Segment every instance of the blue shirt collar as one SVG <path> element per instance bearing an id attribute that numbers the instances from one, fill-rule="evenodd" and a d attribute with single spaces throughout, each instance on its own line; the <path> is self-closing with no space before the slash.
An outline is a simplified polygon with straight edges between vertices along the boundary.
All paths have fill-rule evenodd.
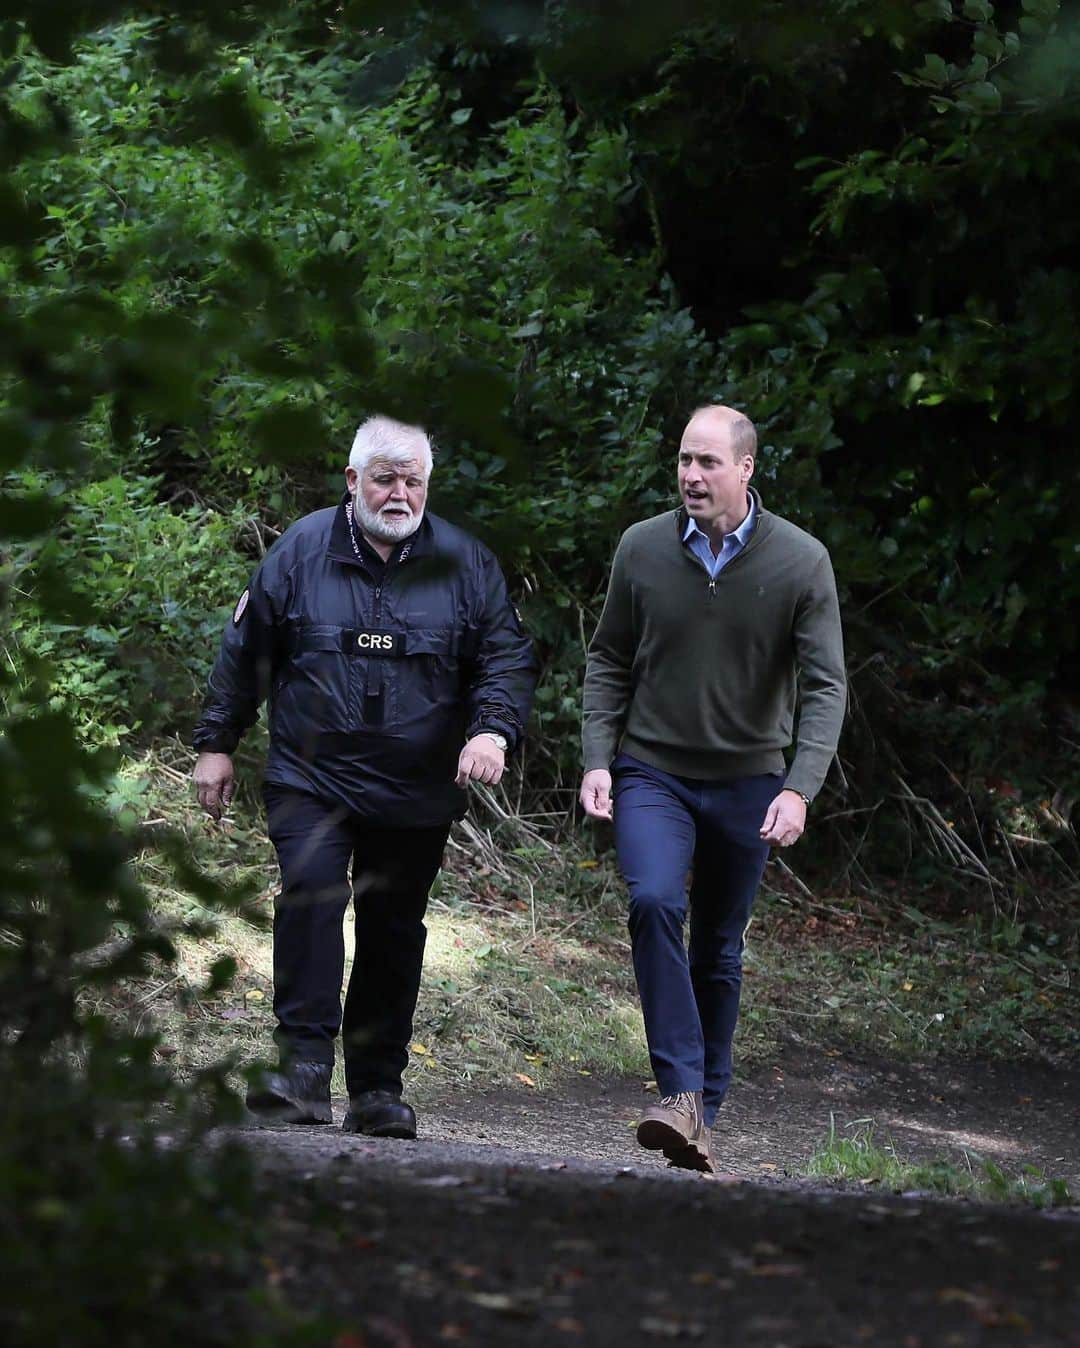
<path id="1" fill-rule="evenodd" d="M 755 525 L 757 510 L 757 504 L 752 494 L 748 492 L 747 497 L 749 505 L 748 513 L 742 522 L 732 533 L 725 535 L 725 538 L 734 538 L 743 548 L 748 541 Z M 708 541 L 708 535 L 698 527 L 697 523 L 692 517 L 688 517 L 687 526 L 683 535 L 683 542 L 687 542 L 693 535 L 698 534 Z"/>

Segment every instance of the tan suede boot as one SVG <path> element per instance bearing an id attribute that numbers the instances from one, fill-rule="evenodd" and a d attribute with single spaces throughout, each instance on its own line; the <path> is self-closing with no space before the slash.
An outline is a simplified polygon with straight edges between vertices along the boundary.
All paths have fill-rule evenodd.
<path id="1" fill-rule="evenodd" d="M 672 1165 L 709 1174 L 713 1173 L 710 1130 L 704 1126 L 701 1093 L 682 1093 L 672 1096 L 662 1097 L 659 1101 L 646 1107 L 641 1116 L 636 1133 L 639 1144 L 649 1150 L 661 1150 Z"/>

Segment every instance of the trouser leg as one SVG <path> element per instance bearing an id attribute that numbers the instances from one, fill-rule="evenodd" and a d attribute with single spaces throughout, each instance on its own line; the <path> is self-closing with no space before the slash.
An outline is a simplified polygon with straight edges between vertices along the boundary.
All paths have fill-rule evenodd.
<path id="1" fill-rule="evenodd" d="M 741 990 L 744 935 L 769 852 L 758 836 L 768 805 L 783 785 L 779 777 L 771 775 L 709 786 L 704 794 L 690 899 L 690 971 L 704 1039 L 704 1113 L 706 1125 L 711 1126 L 729 1086 L 732 1073 L 732 1042 L 737 1021 Z"/>
<path id="2" fill-rule="evenodd" d="M 348 863 L 354 845 L 349 812 L 306 793 L 269 785 L 264 788 L 270 838 L 277 852 L 283 886 L 275 902 L 273 944 L 275 1040 L 283 1057 L 333 1064 L 334 1041 L 341 1024 L 341 990 L 344 966 L 342 923 L 349 896 Z"/>
<path id="3" fill-rule="evenodd" d="M 653 1072 L 662 1096 L 702 1090 L 704 1066 L 701 1024 L 691 982 L 683 935 L 687 907 L 686 880 L 695 841 L 691 794 L 678 780 L 620 754 L 613 766 L 615 807 L 614 825 L 617 860 L 629 891 L 628 919 L 635 971 Z"/>
<path id="4" fill-rule="evenodd" d="M 366 828 L 358 831 L 353 866 L 356 950 L 344 1009 L 343 1036 L 346 1082 L 350 1097 L 376 1088 L 400 1094 L 419 989 L 426 934 L 423 920 L 431 887 L 441 863 L 449 827 L 429 829 L 397 830 Z"/>

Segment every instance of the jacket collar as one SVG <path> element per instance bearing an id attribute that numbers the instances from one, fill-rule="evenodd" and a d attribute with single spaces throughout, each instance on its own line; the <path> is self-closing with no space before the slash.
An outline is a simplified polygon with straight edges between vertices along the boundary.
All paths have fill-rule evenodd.
<path id="1" fill-rule="evenodd" d="M 363 554 L 370 546 L 365 540 L 361 542 L 361 556 L 358 557 L 353 547 L 346 508 L 351 499 L 350 494 L 345 491 L 334 514 L 326 555 L 332 560 L 353 566 L 365 566 L 369 563 Z M 392 567 L 411 558 L 431 555 L 435 552 L 434 531 L 426 509 L 420 527 L 412 534 L 400 542 L 384 564 Z M 372 561 L 382 562 L 371 548 Z"/>

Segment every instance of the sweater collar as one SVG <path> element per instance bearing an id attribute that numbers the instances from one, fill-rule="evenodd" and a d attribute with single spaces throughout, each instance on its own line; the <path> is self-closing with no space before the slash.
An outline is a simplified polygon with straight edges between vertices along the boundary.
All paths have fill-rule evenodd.
<path id="1" fill-rule="evenodd" d="M 753 546 L 761 534 L 761 524 L 767 513 L 760 495 L 756 488 L 749 485 L 747 489 L 751 502 L 751 508 L 746 518 L 735 532 L 740 538 L 746 548 Z M 678 539 L 682 542 L 685 538 L 691 518 L 683 505 L 680 505 L 674 513 Z"/>
<path id="2" fill-rule="evenodd" d="M 724 536 L 724 546 L 727 547 L 727 540 L 734 539 L 739 551 L 746 546 L 756 526 L 758 507 L 757 501 L 748 491 L 749 510 L 739 525 Z M 688 517 L 681 541 L 685 543 L 696 535 L 708 542 L 709 536 L 692 517 Z"/>

